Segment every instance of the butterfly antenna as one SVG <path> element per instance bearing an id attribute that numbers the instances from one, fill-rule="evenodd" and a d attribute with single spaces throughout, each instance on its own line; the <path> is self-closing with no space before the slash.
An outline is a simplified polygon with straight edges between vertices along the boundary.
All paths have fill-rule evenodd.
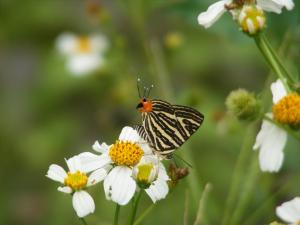
<path id="1" fill-rule="evenodd" d="M 146 98 L 146 95 L 148 91 L 148 88 L 144 87 L 143 98 Z"/>
<path id="2" fill-rule="evenodd" d="M 137 80 L 137 88 L 139 97 L 141 100 L 140 86 L 141 79 L 139 77 Z"/>
<path id="3" fill-rule="evenodd" d="M 146 95 L 147 99 L 150 95 L 150 93 L 151 89 L 155 86 L 153 84 L 149 87 L 151 88 L 148 88 L 147 97 Z"/>
<path id="4" fill-rule="evenodd" d="M 185 160 L 180 156 L 176 154 L 173 154 L 173 156 L 174 156 L 180 160 L 184 163 L 191 168 L 193 168 L 193 167 L 190 163 Z"/>

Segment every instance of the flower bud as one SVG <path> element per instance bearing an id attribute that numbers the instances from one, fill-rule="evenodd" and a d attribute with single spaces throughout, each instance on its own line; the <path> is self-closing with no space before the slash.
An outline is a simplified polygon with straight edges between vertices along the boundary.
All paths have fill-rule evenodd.
<path id="1" fill-rule="evenodd" d="M 137 182 L 138 186 L 143 189 L 147 189 L 152 183 L 153 182 L 157 179 L 159 170 L 159 164 L 158 160 L 153 158 L 153 160 L 141 160 L 141 162 L 133 168 L 133 177 Z"/>
<path id="2" fill-rule="evenodd" d="M 239 89 L 232 91 L 227 98 L 225 103 L 228 111 L 241 120 L 249 120 L 249 121 L 253 120 L 259 115 L 260 109 L 260 103 L 253 94 L 244 89 Z"/>
<path id="3" fill-rule="evenodd" d="M 179 47 L 183 44 L 183 38 L 181 34 L 177 32 L 171 32 L 167 34 L 164 38 L 164 42 L 166 46 L 167 47 L 171 49 L 175 49 Z"/>
<path id="4" fill-rule="evenodd" d="M 182 179 L 188 175 L 189 173 L 189 172 L 188 168 L 184 167 L 186 168 L 177 167 L 174 163 L 171 163 L 168 170 L 168 174 L 170 178 L 170 180 L 168 182 L 170 188 L 171 188 L 175 187 L 178 183 L 180 179 Z"/>
<path id="5" fill-rule="evenodd" d="M 244 5 L 239 14 L 237 19 L 241 29 L 242 29 L 242 31 L 250 35 L 254 35 L 256 34 L 264 28 L 265 26 L 266 19 L 263 11 L 259 6 L 253 5 Z"/>

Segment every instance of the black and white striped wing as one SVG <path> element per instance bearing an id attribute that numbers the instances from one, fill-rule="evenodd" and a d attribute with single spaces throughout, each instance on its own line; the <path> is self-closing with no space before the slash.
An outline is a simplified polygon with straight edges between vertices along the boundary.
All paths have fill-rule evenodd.
<path id="1" fill-rule="evenodd" d="M 143 115 L 143 126 L 148 137 L 148 140 L 152 147 L 158 151 L 165 152 L 163 151 L 173 150 L 177 148 L 183 144 L 184 140 L 179 134 L 177 127 L 177 121 L 175 116 L 175 112 L 171 104 L 161 100 L 152 100 L 152 111 Z"/>
<path id="2" fill-rule="evenodd" d="M 145 141 L 149 142 L 147 133 L 146 132 L 143 126 L 141 125 L 135 125 L 133 128 L 138 132 L 139 136 L 143 138 Z"/>
<path id="3" fill-rule="evenodd" d="M 201 125 L 204 119 L 204 115 L 202 114 L 198 111 L 190 107 L 178 105 L 173 105 L 173 110 L 174 108 L 176 118 L 180 126 L 179 125 L 177 126 L 182 128 L 184 131 L 185 135 L 183 135 L 187 140 L 192 134 L 196 132 Z"/>
<path id="4" fill-rule="evenodd" d="M 152 148 L 159 152 L 163 155 L 168 155 L 172 153 L 175 149 L 179 147 L 199 128 L 203 121 L 204 117 L 201 113 L 196 110 L 192 108 L 178 105 L 172 105 L 167 102 L 160 100 L 152 100 L 152 111 L 147 113 L 143 113 L 142 116 L 143 123 L 142 126 L 136 126 L 135 128 L 141 137 L 149 143 Z"/>

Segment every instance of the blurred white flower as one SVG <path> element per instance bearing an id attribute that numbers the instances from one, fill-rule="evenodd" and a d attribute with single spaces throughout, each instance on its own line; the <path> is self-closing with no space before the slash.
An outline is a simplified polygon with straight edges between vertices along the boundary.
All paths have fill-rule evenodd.
<path id="1" fill-rule="evenodd" d="M 139 181 L 138 180 L 138 173 L 141 168 L 140 166 L 146 163 L 150 166 L 150 163 L 152 163 L 150 170 L 145 171 L 147 179 L 151 184 L 149 186 L 146 190 L 147 193 L 154 202 L 165 197 L 168 192 L 167 180 L 169 179 L 167 175 L 164 167 L 159 161 L 154 159 L 156 157 L 152 152 L 148 144 L 138 135 L 137 131 L 130 127 L 124 127 L 118 139 L 115 144 L 109 146 L 105 143 L 100 144 L 96 141 L 92 148 L 102 155 L 98 155 L 87 152 L 80 154 L 81 162 L 90 171 L 102 169 L 105 168 L 108 174 L 104 180 L 104 189 L 107 199 L 115 202 L 121 205 L 126 205 L 134 195 L 137 190 Z M 139 174 L 141 178 L 144 175 Z"/>
<path id="2" fill-rule="evenodd" d="M 209 6 L 207 10 L 208 11 L 203 12 L 198 15 L 198 23 L 206 28 L 208 28 L 212 25 L 227 11 L 228 11 L 232 14 L 234 19 L 238 19 L 238 17 L 240 10 L 244 4 L 246 5 L 253 2 L 257 4 L 255 5 L 265 11 L 277 13 L 281 13 L 282 9 L 284 7 L 288 9 L 288 10 L 292 10 L 294 6 L 293 0 L 259 0 L 255 1 L 249 0 L 238 1 L 230 0 L 222 0 L 217 2 L 216 2 Z"/>
<path id="3" fill-rule="evenodd" d="M 300 223 L 300 198 L 298 197 L 296 197 L 296 198 L 284 203 L 276 208 L 276 213 L 278 217 L 279 217 L 290 225 L 299 225 Z"/>
<path id="4" fill-rule="evenodd" d="M 283 151 L 287 141 L 287 135 L 286 131 L 280 128 L 271 122 L 267 121 L 268 120 L 263 120 L 261 128 L 259 132 L 256 137 L 256 141 L 253 147 L 254 150 L 259 149 L 259 161 L 260 167 L 263 172 L 278 172 L 282 165 L 284 157 Z M 275 104 L 288 94 L 283 84 L 280 80 L 278 80 L 271 84 L 271 89 L 273 97 L 273 103 Z M 273 120 L 273 113 L 267 113 L 266 116 Z"/>
<path id="5" fill-rule="evenodd" d="M 77 36 L 71 33 L 62 33 L 57 39 L 56 44 L 57 48 L 61 54 L 65 55 L 67 59 L 67 63 L 66 66 L 69 71 L 75 75 L 82 75 L 91 72 L 100 67 L 104 64 L 104 54 L 108 47 L 108 42 L 106 37 L 100 34 L 96 34 L 89 36 Z"/>
<path id="6" fill-rule="evenodd" d="M 81 165 L 80 160 L 78 156 L 74 156 L 66 161 L 69 170 L 67 173 L 61 166 L 54 164 L 50 165 L 46 176 L 51 179 L 59 182 L 65 185 L 64 186 L 58 187 L 58 191 L 64 192 L 65 193 L 72 194 L 72 201 L 73 207 L 80 218 L 84 217 L 91 213 L 93 213 L 95 209 L 95 205 L 93 199 L 84 189 L 99 182 L 103 180 L 107 173 L 105 169 L 95 171 L 88 176 L 86 174 L 87 171 L 85 167 Z"/>

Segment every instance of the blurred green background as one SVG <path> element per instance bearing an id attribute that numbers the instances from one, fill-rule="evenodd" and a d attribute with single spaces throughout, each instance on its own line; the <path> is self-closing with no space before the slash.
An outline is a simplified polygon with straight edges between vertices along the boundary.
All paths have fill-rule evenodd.
<path id="1" fill-rule="evenodd" d="M 214 1 L 206 0 L 101 1 L 65 0 L 32 0 L 22 1 L 0 0 L 0 137 L 1 149 L 0 224 L 47 225 L 80 224 L 71 205 L 71 197 L 56 191 L 58 184 L 45 177 L 49 164 L 56 163 L 65 167 L 64 159 L 84 151 L 92 151 L 91 145 L 97 140 L 113 143 L 124 126 L 140 123 L 141 119 L 135 107 L 139 100 L 135 82 L 139 76 L 146 85 L 155 84 L 150 96 L 174 103 L 195 107 L 205 115 L 205 120 L 200 130 L 192 137 L 181 151 L 181 156 L 193 164 L 189 177 L 181 182 L 164 200 L 158 202 L 142 224 L 183 224 L 186 189 L 188 193 L 189 223 L 194 221 L 199 198 L 205 183 L 210 182 L 213 187 L 206 204 L 203 224 L 220 224 L 225 208 L 225 204 L 238 156 L 248 124 L 238 122 L 225 113 L 224 101 L 230 90 L 242 87 L 259 94 L 264 87 L 269 70 L 251 38 L 241 33 L 227 12 L 214 26 L 207 30 L 197 25 L 197 15 Z M 241 185 L 247 183 L 249 175 L 255 176 L 254 183 L 248 184 L 250 192 L 246 197 L 239 224 L 266 224 L 276 219 L 274 208 L 283 201 L 300 195 L 300 183 L 299 144 L 290 138 L 286 152 L 286 158 L 282 170 L 276 174 L 262 174 L 256 165 L 251 169 L 251 160 L 257 161 L 257 153 L 248 150 L 249 163 L 243 165 Z M 55 48 L 55 41 L 58 35 L 66 31 L 84 35 L 100 32 L 107 36 L 111 46 L 105 55 L 105 66 L 90 74 L 80 77 L 73 76 L 65 68 L 65 60 Z M 289 69 L 296 73 L 299 66 L 299 42 L 300 38 L 299 15 L 300 6 L 296 5 L 295 10 L 280 15 L 268 14 L 268 27 L 267 34 L 276 49 L 282 46 L 282 52 Z M 102 183 L 90 189 L 96 203 L 96 213 L 87 217 L 88 224 L 112 224 L 115 205 L 105 200 Z M 152 203 L 145 194 L 138 215 Z M 125 224 L 130 205 L 121 211 L 121 224 Z M 242 186 L 237 191 L 242 194 L 246 188 Z"/>

